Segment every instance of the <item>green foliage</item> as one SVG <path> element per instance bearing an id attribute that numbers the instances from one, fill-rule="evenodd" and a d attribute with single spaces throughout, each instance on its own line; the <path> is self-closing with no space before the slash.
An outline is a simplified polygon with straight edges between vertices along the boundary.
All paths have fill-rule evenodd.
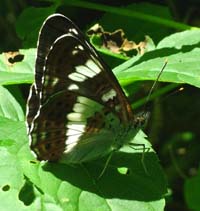
<path id="1" fill-rule="evenodd" d="M 23 60 L 9 65 L 4 54 L 0 55 L 0 106 L 0 167 L 1 171 L 0 182 L 0 199 L 1 203 L 0 207 L 9 210 L 96 210 L 104 211 L 109 210 L 117 211 L 124 210 L 159 211 L 164 210 L 167 184 L 163 170 L 162 170 L 155 152 L 151 149 L 150 151 L 146 150 L 144 158 L 145 165 L 148 172 L 145 172 L 141 162 L 143 149 L 130 149 L 124 148 L 119 152 L 115 153 L 104 174 L 99 180 L 98 177 L 102 170 L 106 162 L 106 158 L 82 165 L 78 166 L 71 166 L 59 163 L 45 163 L 36 161 L 31 152 L 28 145 L 28 137 L 26 133 L 25 116 L 22 109 L 25 105 L 20 105 L 16 96 L 13 96 L 4 85 L 18 85 L 27 83 L 32 84 L 34 77 L 34 66 L 36 49 L 21 49 L 20 54 L 24 55 Z M 200 30 L 189 30 L 173 34 L 164 38 L 159 39 L 170 32 L 166 23 L 160 33 L 154 33 L 158 26 L 146 23 L 140 32 L 144 36 L 144 30 L 146 34 L 151 27 L 153 35 L 158 43 L 155 48 L 150 50 L 143 55 L 138 55 L 125 62 L 119 59 L 122 64 L 114 68 L 114 72 L 119 81 L 122 86 L 133 85 L 136 81 L 149 80 L 156 80 L 159 73 L 166 59 L 168 59 L 168 63 L 159 81 L 181 84 L 188 84 L 200 88 L 200 67 L 199 63 L 200 47 Z M 39 29 L 44 19 L 50 14 L 54 13 L 60 5 L 54 0 L 54 6 L 43 8 L 28 8 L 19 16 L 16 26 L 17 32 L 19 36 L 24 42 L 24 48 L 36 46 L 36 42 Z M 198 199 L 191 197 L 194 186 L 199 187 L 199 173 L 196 178 L 186 181 L 185 190 L 186 199 L 190 207 L 195 210 L 199 210 Z M 123 23 L 127 20 L 127 31 L 137 28 L 139 24 L 138 18 L 133 19 L 127 15 L 117 17 L 120 28 L 123 27 Z M 141 132 L 134 138 L 134 143 L 145 144 L 145 146 L 151 147 L 144 134 Z M 110 30 L 113 22 L 113 18 L 111 14 L 106 14 L 99 22 L 108 24 L 107 30 Z M 153 12 L 154 5 L 146 6 L 142 4 L 138 6 L 140 12 L 146 13 L 147 9 Z M 164 17 L 169 17 L 166 9 L 162 8 L 166 15 Z M 164 23 L 160 17 L 160 23 L 156 22 L 158 25 Z M 195 194 L 198 196 L 199 192 L 197 187 Z M 134 26 L 131 27 L 132 21 L 134 19 Z M 112 52 L 110 56 L 116 57 Z M 140 39 L 138 34 L 136 39 Z M 67 1 L 63 2 L 67 5 Z M 123 11 L 120 15 L 124 15 Z M 119 170 L 123 167 L 123 171 Z"/>
<path id="2" fill-rule="evenodd" d="M 8 61 L 5 55 L 6 54 L 1 54 L 0 57 L 0 70 L 1 68 L 0 75 L 0 85 L 11 85 L 16 84 L 31 83 L 33 82 L 34 74 L 34 70 L 35 56 L 36 52 L 35 49 L 30 49 L 26 50 L 22 49 L 20 50 L 20 54 L 24 55 L 24 59 L 20 62 L 17 62 L 13 64 L 8 63 Z"/>
<path id="3" fill-rule="evenodd" d="M 199 198 L 200 194 L 200 168 L 198 171 L 198 174 L 192 178 L 188 179 L 185 182 L 185 187 L 184 185 L 185 192 L 184 190 L 186 200 L 188 205 L 190 209 L 195 210 L 200 210 Z"/>
<path id="4" fill-rule="evenodd" d="M 114 71 L 118 79 L 121 83 L 126 85 L 132 83 L 137 80 L 155 80 L 159 73 L 166 59 L 169 61 L 161 76 L 160 81 L 166 82 L 181 83 L 187 83 L 196 87 L 200 87 L 199 74 L 199 69 L 197 68 L 199 64 L 198 60 L 200 52 L 199 44 L 200 30 L 194 30 L 192 31 L 187 31 L 176 33 L 165 38 L 159 42 L 155 50 L 151 50 L 141 57 L 140 56 L 134 57 L 126 62 L 115 68 Z"/>

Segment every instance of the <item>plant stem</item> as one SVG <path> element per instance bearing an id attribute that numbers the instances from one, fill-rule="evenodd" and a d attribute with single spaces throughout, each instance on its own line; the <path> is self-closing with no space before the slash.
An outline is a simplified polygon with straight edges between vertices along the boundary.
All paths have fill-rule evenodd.
<path id="1" fill-rule="evenodd" d="M 64 4 L 71 5 L 76 7 L 80 7 L 84 8 L 97 10 L 111 13 L 121 15 L 135 18 L 146 21 L 159 24 L 162 25 L 180 30 L 196 29 L 200 29 L 199 28 L 190 26 L 185 24 L 174 21 L 151 15 L 139 12 L 137 12 L 133 10 L 122 8 L 110 6 L 84 1 L 74 0 L 70 0 L 72 1 L 65 1 Z"/>

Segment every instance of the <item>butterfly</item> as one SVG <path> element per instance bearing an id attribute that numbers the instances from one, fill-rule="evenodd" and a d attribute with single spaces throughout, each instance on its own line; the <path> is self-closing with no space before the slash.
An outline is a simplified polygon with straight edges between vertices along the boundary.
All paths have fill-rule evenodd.
<path id="1" fill-rule="evenodd" d="M 35 69 L 35 81 L 31 87 L 27 104 L 27 127 L 31 150 L 33 151 L 38 160 L 57 161 L 72 163 L 80 163 L 90 161 L 105 156 L 114 151 L 118 150 L 124 145 L 129 143 L 135 136 L 139 128 L 138 118 L 134 115 L 129 102 L 117 80 L 109 67 L 105 64 L 91 44 L 87 41 L 82 33 L 76 25 L 69 19 L 63 15 L 59 14 L 52 14 L 44 22 L 40 30 L 38 41 L 37 54 Z"/>

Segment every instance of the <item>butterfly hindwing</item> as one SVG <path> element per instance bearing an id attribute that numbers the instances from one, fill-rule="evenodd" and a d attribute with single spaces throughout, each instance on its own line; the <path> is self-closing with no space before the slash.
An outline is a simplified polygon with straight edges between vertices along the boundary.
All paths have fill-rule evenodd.
<path id="1" fill-rule="evenodd" d="M 28 123 L 29 135 L 31 142 L 31 148 L 37 155 L 38 159 L 43 160 L 57 160 L 64 157 L 67 161 L 76 163 L 90 160 L 105 154 L 114 148 L 118 148 L 116 141 L 118 137 L 119 130 L 129 124 L 133 117 L 130 106 L 121 88 L 111 70 L 105 65 L 91 45 L 84 39 L 82 34 L 78 28 L 68 19 L 63 16 L 59 15 L 50 16 L 44 24 L 39 37 L 38 51 L 36 63 L 36 68 L 35 85 L 32 86 L 32 94 L 29 98 Z M 50 39 L 45 40 L 49 35 Z"/>

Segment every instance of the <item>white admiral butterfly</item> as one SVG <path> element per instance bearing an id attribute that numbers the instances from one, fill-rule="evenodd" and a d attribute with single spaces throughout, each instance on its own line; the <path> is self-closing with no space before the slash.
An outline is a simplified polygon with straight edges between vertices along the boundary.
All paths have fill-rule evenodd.
<path id="1" fill-rule="evenodd" d="M 111 70 L 107 67 L 93 47 L 88 43 L 79 29 L 71 20 L 60 14 L 55 14 L 48 17 L 45 21 L 40 31 L 38 42 L 37 56 L 35 70 L 35 83 L 31 86 L 28 103 L 27 120 L 27 125 L 31 148 L 35 153 L 39 160 L 57 161 L 62 160 L 69 163 L 80 163 L 92 160 L 106 155 L 121 148 L 124 144 L 128 144 L 134 137 L 139 129 L 138 120 L 133 114 L 132 110 L 127 98 Z"/>

